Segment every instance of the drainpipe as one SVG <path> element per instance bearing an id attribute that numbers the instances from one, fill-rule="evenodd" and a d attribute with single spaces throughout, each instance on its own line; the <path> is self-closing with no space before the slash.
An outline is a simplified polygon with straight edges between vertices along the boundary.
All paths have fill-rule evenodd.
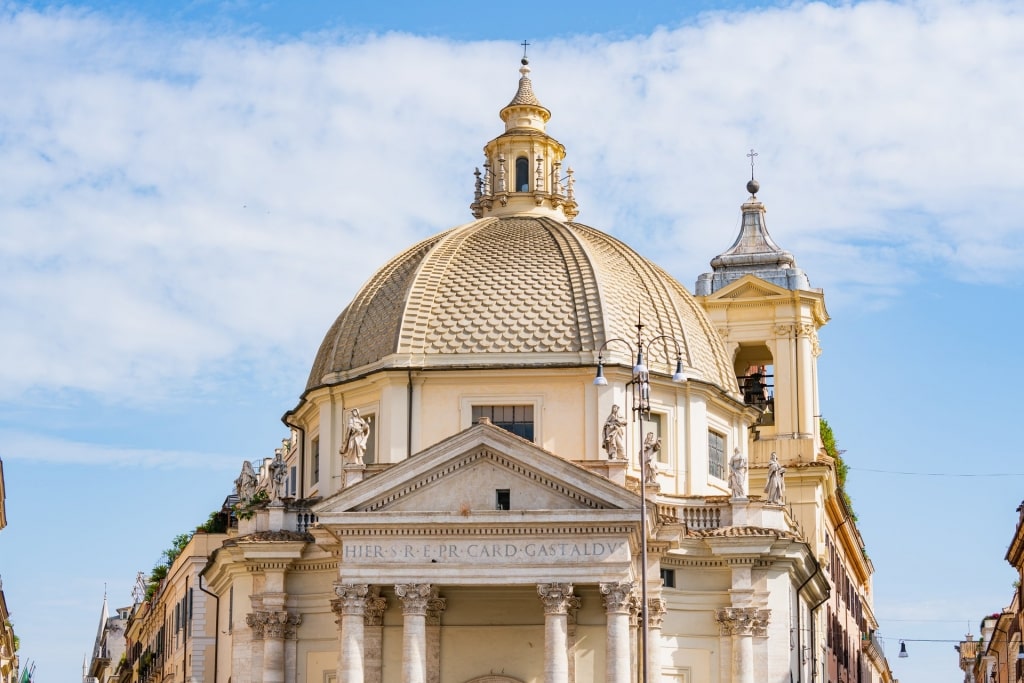
<path id="1" fill-rule="evenodd" d="M 198 587 L 205 593 L 213 597 L 216 602 L 215 615 L 214 655 L 213 678 L 213 683 L 218 683 L 217 673 L 218 675 L 219 647 L 220 636 L 219 623 L 219 596 L 209 591 L 203 587 L 202 582 L 203 574 L 200 572 L 199 577 Z"/>
<path id="2" fill-rule="evenodd" d="M 299 481 L 298 490 L 298 499 L 301 500 L 305 498 L 304 483 L 304 457 L 305 451 L 304 447 L 305 439 L 305 429 L 288 421 L 288 413 L 281 417 L 282 421 L 286 427 L 294 429 L 298 432 L 298 459 L 299 463 L 298 468 L 298 477 Z"/>
<path id="3" fill-rule="evenodd" d="M 811 558 L 815 565 L 815 570 L 798 588 L 796 592 L 797 600 L 797 639 L 798 657 L 802 658 L 802 640 L 801 617 L 802 612 L 799 608 L 801 591 L 821 572 L 821 566 L 817 559 L 813 557 Z M 816 652 L 814 639 L 815 633 L 814 626 L 815 616 L 815 610 L 828 599 L 829 595 L 827 595 L 810 609 L 810 642 L 812 669 L 812 682 L 816 674 Z M 799 669 L 799 682 L 803 683 L 803 665 Z"/>

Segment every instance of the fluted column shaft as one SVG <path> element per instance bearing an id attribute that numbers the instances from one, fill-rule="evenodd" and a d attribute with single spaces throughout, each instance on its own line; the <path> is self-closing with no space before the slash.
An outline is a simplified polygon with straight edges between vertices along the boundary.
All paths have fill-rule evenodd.
<path id="1" fill-rule="evenodd" d="M 429 601 L 431 597 L 431 584 L 399 584 L 394 587 L 401 602 L 404 617 L 403 626 L 403 654 L 402 683 L 426 683 L 426 615 Z"/>
<path id="2" fill-rule="evenodd" d="M 631 678 L 630 633 L 630 614 L 634 591 L 634 582 L 623 582 L 619 583 L 601 583 L 599 589 L 604 598 L 606 613 L 606 683 L 630 683 Z"/>
<path id="3" fill-rule="evenodd" d="M 545 615 L 545 683 L 568 683 L 568 610 L 573 597 L 572 593 L 573 587 L 571 583 L 538 583 L 538 593 L 543 603 Z"/>

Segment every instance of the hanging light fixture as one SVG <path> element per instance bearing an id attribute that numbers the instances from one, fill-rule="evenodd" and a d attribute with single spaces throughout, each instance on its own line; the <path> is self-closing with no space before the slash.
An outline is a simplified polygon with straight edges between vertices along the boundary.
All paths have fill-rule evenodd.
<path id="1" fill-rule="evenodd" d="M 907 658 L 908 656 L 905 641 L 901 640 L 900 643 L 900 650 L 898 656 L 900 658 Z"/>

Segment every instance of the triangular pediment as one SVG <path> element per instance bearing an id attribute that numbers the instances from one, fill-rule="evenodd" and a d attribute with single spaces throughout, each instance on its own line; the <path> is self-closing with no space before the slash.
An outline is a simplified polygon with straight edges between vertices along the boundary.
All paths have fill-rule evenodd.
<path id="1" fill-rule="evenodd" d="M 750 274 L 748 274 L 707 296 L 708 301 L 728 299 L 735 299 L 756 298 L 760 299 L 774 297 L 792 297 L 791 291 Z"/>
<path id="2" fill-rule="evenodd" d="M 606 479 L 492 425 L 476 425 L 334 495 L 319 504 L 315 511 L 322 523 L 340 522 L 353 513 L 380 513 L 452 515 L 454 521 L 479 512 L 497 512 L 496 491 L 508 491 L 511 512 L 542 511 L 635 510 L 639 504 L 638 496 Z"/>

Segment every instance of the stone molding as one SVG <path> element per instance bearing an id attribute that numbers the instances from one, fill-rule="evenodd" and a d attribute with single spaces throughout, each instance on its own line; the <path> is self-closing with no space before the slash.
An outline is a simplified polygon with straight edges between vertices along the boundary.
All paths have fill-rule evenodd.
<path id="1" fill-rule="evenodd" d="M 720 626 L 722 636 L 736 635 L 741 636 L 766 636 L 771 613 L 771 609 L 764 609 L 749 607 L 731 607 L 727 608 L 721 608 L 716 611 L 715 617 Z"/>
<path id="2" fill-rule="evenodd" d="M 246 623 L 253 631 L 253 639 L 258 640 L 267 638 L 276 639 L 295 639 L 297 635 L 297 628 L 302 622 L 301 614 L 289 612 L 284 610 L 260 610 L 246 615 Z"/>
<path id="3" fill-rule="evenodd" d="M 545 614 L 567 614 L 572 605 L 573 597 L 573 584 L 569 583 L 541 583 L 537 585 L 538 594 L 543 604 Z"/>
<path id="4" fill-rule="evenodd" d="M 395 584 L 395 591 L 402 604 L 403 615 L 411 615 L 426 616 L 429 604 L 431 598 L 436 597 L 435 589 L 428 583 L 420 584 Z"/>
<path id="5" fill-rule="evenodd" d="M 606 612 L 611 613 L 628 613 L 631 609 L 634 596 L 635 587 L 635 582 L 629 581 L 623 581 L 625 582 L 599 583 L 599 589 L 604 601 Z"/>

